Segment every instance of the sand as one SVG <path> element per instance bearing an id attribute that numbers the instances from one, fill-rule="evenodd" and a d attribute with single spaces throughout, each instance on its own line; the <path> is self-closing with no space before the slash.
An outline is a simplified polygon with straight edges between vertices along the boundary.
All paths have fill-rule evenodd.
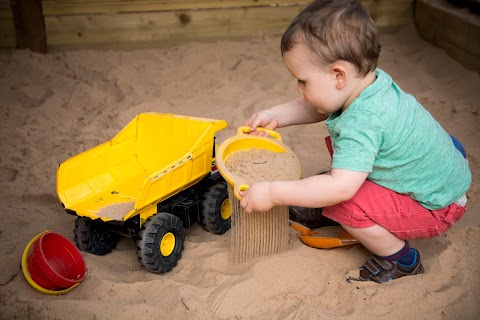
<path id="1" fill-rule="evenodd" d="M 235 267 L 230 260 L 230 231 L 221 236 L 210 234 L 197 224 L 186 230 L 186 242 L 182 257 L 173 271 L 161 275 L 150 273 L 138 264 L 133 241 L 123 237 L 114 251 L 104 257 L 83 253 L 89 273 L 79 287 L 62 296 L 43 295 L 32 289 L 21 272 L 20 262 L 23 249 L 34 236 L 47 229 L 60 233 L 73 240 L 74 217 L 65 213 L 56 196 L 55 185 L 56 167 L 66 159 L 112 138 L 138 113 L 152 111 L 225 119 L 230 127 L 218 133 L 217 142 L 225 141 L 255 111 L 297 97 L 294 80 L 283 66 L 279 52 L 279 36 L 271 36 L 258 39 L 196 43 L 147 50 L 58 52 L 42 55 L 23 50 L 0 54 L 0 218 L 0 319 L 352 319 L 478 319 L 480 314 L 480 216 L 479 75 L 465 68 L 445 54 L 443 50 L 421 40 L 411 25 L 382 35 L 383 50 L 379 66 L 389 73 L 403 89 L 415 95 L 449 132 L 462 141 L 468 152 L 474 180 L 468 194 L 468 212 L 450 231 L 436 238 L 410 242 L 420 253 L 427 273 L 381 285 L 373 283 L 346 283 L 345 276 L 364 262 L 370 254 L 360 245 L 329 250 L 313 249 L 302 244 L 291 229 L 288 250 Z M 304 177 L 329 168 L 329 157 L 323 139 L 327 132 L 323 123 L 280 129 L 285 144 L 291 147 L 302 162 Z"/>
<path id="2" fill-rule="evenodd" d="M 301 165 L 296 155 L 291 152 L 274 152 L 267 149 L 254 149 L 239 150 L 228 157 L 225 162 L 225 167 L 231 175 L 236 184 L 245 184 L 250 185 L 255 182 L 264 181 L 273 181 L 280 180 L 285 181 L 296 180 L 301 177 Z"/>

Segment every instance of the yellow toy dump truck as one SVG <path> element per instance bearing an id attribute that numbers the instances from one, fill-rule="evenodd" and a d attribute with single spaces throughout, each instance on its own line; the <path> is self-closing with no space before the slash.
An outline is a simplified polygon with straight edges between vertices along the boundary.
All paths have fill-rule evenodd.
<path id="1" fill-rule="evenodd" d="M 136 242 L 139 261 L 149 271 L 159 273 L 170 271 L 177 263 L 184 247 L 184 229 L 199 221 L 207 231 L 217 234 L 222 234 L 229 230 L 231 224 L 227 185 L 215 166 L 215 133 L 227 127 L 226 121 L 158 113 L 142 113 L 137 116 L 111 140 L 66 160 L 57 168 L 57 194 L 66 211 L 77 216 L 74 231 L 74 241 L 80 250 L 98 255 L 105 255 L 114 249 L 121 236 L 131 236 Z"/>

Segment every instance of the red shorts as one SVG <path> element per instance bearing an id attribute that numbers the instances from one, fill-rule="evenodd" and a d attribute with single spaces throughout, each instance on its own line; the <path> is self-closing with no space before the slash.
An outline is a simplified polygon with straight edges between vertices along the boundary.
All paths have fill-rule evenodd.
<path id="1" fill-rule="evenodd" d="M 455 203 L 445 208 L 437 210 L 428 210 L 407 195 L 400 194 L 367 180 L 366 180 L 352 199 L 323 209 L 323 215 L 342 224 L 355 228 L 363 228 L 370 227 L 376 224 L 380 225 L 394 234 L 399 238 L 404 240 L 413 239 L 429 238 L 437 236 L 443 233 L 462 217 L 465 212 L 466 208 Z"/>

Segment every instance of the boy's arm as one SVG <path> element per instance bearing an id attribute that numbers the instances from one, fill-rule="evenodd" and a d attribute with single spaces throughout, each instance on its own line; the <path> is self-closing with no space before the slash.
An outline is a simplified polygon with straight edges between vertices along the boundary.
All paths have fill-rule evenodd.
<path id="1" fill-rule="evenodd" d="M 328 118 L 327 115 L 318 113 L 316 109 L 311 104 L 300 97 L 294 100 L 281 104 L 275 106 L 269 109 L 263 110 L 256 113 L 245 122 L 245 125 L 250 127 L 251 131 L 255 131 L 256 128 L 260 126 L 272 129 L 284 127 L 292 125 L 313 123 L 322 121 Z"/>
<path id="2" fill-rule="evenodd" d="M 277 116 L 278 122 L 278 127 L 283 127 L 292 125 L 307 124 L 319 122 L 324 120 L 328 118 L 328 115 L 319 113 L 312 104 L 304 100 L 302 96 L 289 102 L 275 106 L 270 109 Z"/>
<path id="3" fill-rule="evenodd" d="M 360 172 L 342 169 L 332 169 L 330 174 L 318 175 L 295 181 L 284 181 L 262 182 L 255 183 L 248 190 L 239 192 L 242 197 L 240 204 L 248 214 L 254 211 L 264 212 L 269 210 L 274 206 L 297 206 L 317 208 L 321 207 L 330 206 L 351 199 L 356 193 L 368 176 L 368 172 Z"/>
<path id="4" fill-rule="evenodd" d="M 272 201 L 274 205 L 291 205 L 316 208 L 334 205 L 352 198 L 357 192 L 366 179 L 369 173 L 342 169 L 332 169 L 330 174 L 316 175 L 301 180 L 291 181 L 277 181 L 271 183 L 270 189 Z"/>

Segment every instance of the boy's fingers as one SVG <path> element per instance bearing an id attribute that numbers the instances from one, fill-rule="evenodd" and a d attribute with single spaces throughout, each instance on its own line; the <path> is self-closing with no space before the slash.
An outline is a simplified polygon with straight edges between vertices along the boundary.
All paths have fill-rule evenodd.
<path id="1" fill-rule="evenodd" d="M 247 203 L 244 197 L 242 195 L 242 200 L 240 202 L 240 206 L 247 212 L 248 212 L 247 209 L 248 204 Z"/>
<path id="2" fill-rule="evenodd" d="M 251 213 L 253 211 L 249 205 L 246 196 L 245 198 L 246 191 L 239 191 L 239 193 L 242 197 L 241 202 L 240 200 L 240 205 L 246 213 Z"/>
<path id="3" fill-rule="evenodd" d="M 251 132 L 255 131 L 259 126 L 263 126 L 265 125 L 263 117 L 258 114 L 255 114 L 251 121 L 250 128 Z"/>
<path id="4" fill-rule="evenodd" d="M 256 128 L 260 125 L 259 121 L 254 121 L 256 120 L 252 121 L 251 125 L 250 126 L 250 132 L 252 132 L 256 131 Z"/>
<path id="5" fill-rule="evenodd" d="M 247 126 L 251 127 L 253 119 L 252 121 L 252 117 L 248 119 L 247 119 L 244 124 L 246 126 Z"/>
<path id="6" fill-rule="evenodd" d="M 254 135 L 256 135 L 264 137 L 269 137 L 270 135 L 267 131 L 263 130 L 260 129 L 260 130 L 251 131 L 249 134 Z"/>

